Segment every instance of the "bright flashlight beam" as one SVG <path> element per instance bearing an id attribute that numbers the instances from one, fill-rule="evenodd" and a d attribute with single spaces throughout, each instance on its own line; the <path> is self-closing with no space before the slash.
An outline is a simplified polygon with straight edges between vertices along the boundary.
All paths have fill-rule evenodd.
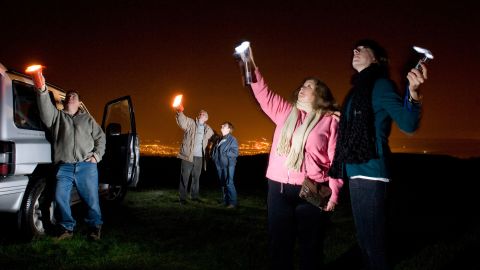
<path id="1" fill-rule="evenodd" d="M 174 108 L 179 106 L 181 104 L 183 95 L 177 95 L 174 100 L 173 105 L 172 105 Z"/>
<path id="2" fill-rule="evenodd" d="M 416 46 L 413 46 L 414 50 L 425 55 L 428 59 L 432 59 L 434 58 L 432 53 L 428 50 L 427 49 Z"/>
<path id="3" fill-rule="evenodd" d="M 244 52 L 249 48 L 250 44 L 250 42 L 246 41 L 244 42 L 243 42 L 238 46 L 235 48 L 235 52 L 238 54 L 240 54 Z"/>
<path id="4" fill-rule="evenodd" d="M 25 71 L 27 73 L 32 73 L 42 69 L 44 67 L 40 65 L 31 65 L 30 67 L 29 65 Z"/>

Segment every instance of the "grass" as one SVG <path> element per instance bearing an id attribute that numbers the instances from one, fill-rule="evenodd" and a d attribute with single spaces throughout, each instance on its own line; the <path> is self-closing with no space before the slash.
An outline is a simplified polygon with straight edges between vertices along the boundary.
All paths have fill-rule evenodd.
<path id="1" fill-rule="evenodd" d="M 214 181 L 208 182 L 209 176 L 202 180 L 201 192 L 203 203 L 190 202 L 186 205 L 179 205 L 176 189 L 178 166 L 175 160 L 151 161 L 151 166 L 144 162 L 143 186 L 134 191 L 130 191 L 122 204 L 114 206 L 102 206 L 104 221 L 102 241 L 96 242 L 87 241 L 87 229 L 81 218 L 83 211 L 82 207 L 73 207 L 78 223 L 73 239 L 59 242 L 47 235 L 24 243 L 14 232 L 12 218 L 0 215 L 0 269 L 183 269 L 187 270 L 194 269 L 267 269 L 267 234 L 266 187 L 261 179 L 264 172 L 265 157 L 256 159 L 239 160 L 238 186 L 240 207 L 234 210 L 226 208 L 216 202 L 220 195 Z M 396 164 L 402 164 L 393 172 L 399 180 L 392 183 L 389 230 L 391 239 L 390 253 L 395 270 L 438 269 L 480 269 L 480 263 L 477 254 L 480 249 L 480 225 L 476 190 L 465 185 L 472 182 L 480 160 L 461 160 L 444 157 L 434 157 L 396 155 Z M 325 243 L 325 262 L 329 269 L 359 269 L 360 261 L 347 191 L 341 195 L 342 201 L 332 216 Z M 156 177 L 157 166 L 167 166 L 172 175 Z M 449 171 L 436 169 L 450 167 L 456 168 Z"/>
<path id="2" fill-rule="evenodd" d="M 0 269 L 220 269 L 226 266 L 230 269 L 263 269 L 265 260 L 266 233 L 266 209 L 262 197 L 242 197 L 242 207 L 236 210 L 228 209 L 218 204 L 216 200 L 219 194 L 212 192 L 207 193 L 203 203 L 190 203 L 184 206 L 178 204 L 176 190 L 149 190 L 138 192 L 130 192 L 122 205 L 104 208 L 104 220 L 103 239 L 99 242 L 89 242 L 86 237 L 86 228 L 83 222 L 78 222 L 78 229 L 71 240 L 57 242 L 51 237 L 42 237 L 27 243 L 4 243 L 0 252 Z M 81 209 L 75 209 L 76 215 L 81 215 Z M 8 242 L 3 234 L 4 242 Z"/>
<path id="3" fill-rule="evenodd" d="M 104 235 L 100 242 L 87 241 L 85 224 L 80 221 L 73 239 L 57 242 L 54 238 L 47 236 L 35 239 L 30 242 L 20 242 L 4 233 L 1 234 L 0 269 L 6 269 L 245 269 L 267 269 L 267 229 L 265 195 L 240 195 L 241 206 L 236 210 L 228 209 L 217 203 L 219 192 L 205 191 L 203 203 L 190 202 L 184 206 L 177 203 L 177 190 L 166 190 L 154 190 L 132 191 L 121 205 L 104 207 Z M 395 269 L 448 269 L 458 264 L 456 260 L 474 250 L 478 250 L 480 230 L 477 226 L 465 226 L 466 230 L 459 232 L 452 232 L 441 239 L 424 246 L 415 253 L 397 262 Z M 344 204 L 338 208 L 333 216 L 325 244 L 325 259 L 332 269 L 351 269 L 358 264 L 358 258 L 355 254 L 355 242 L 353 225 L 348 207 Z M 478 269 L 479 264 L 474 260 L 466 258 L 463 269 Z M 76 216 L 82 215 L 82 211 L 78 206 L 74 212 Z"/>

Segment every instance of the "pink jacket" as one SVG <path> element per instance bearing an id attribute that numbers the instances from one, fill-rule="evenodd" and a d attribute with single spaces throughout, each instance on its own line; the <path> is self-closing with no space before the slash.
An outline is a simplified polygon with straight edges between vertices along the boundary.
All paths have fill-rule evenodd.
<path id="1" fill-rule="evenodd" d="M 332 194 L 330 201 L 337 203 L 340 189 L 343 185 L 343 180 L 330 178 L 327 174 L 334 156 L 337 134 L 338 121 L 331 116 L 326 115 L 322 117 L 316 125 L 311 131 L 307 139 L 305 147 L 305 154 L 301 170 L 298 172 L 288 170 L 285 164 L 286 156 L 279 156 L 276 152 L 277 146 L 285 120 L 293 108 L 292 104 L 269 89 L 258 69 L 255 72 L 257 82 L 251 84 L 253 92 L 262 109 L 267 115 L 276 125 L 269 158 L 269 164 L 267 170 L 266 177 L 274 181 L 296 185 L 302 185 L 305 175 L 318 182 L 324 182 L 328 181 L 329 186 L 332 190 Z M 299 110 L 299 118 L 296 127 L 300 126 L 306 116 L 306 112 Z"/>

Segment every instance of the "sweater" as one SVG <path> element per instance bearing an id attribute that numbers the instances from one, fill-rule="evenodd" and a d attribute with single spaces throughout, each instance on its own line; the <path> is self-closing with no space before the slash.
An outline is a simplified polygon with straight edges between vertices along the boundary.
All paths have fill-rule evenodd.
<path id="1" fill-rule="evenodd" d="M 403 100 L 395 90 L 395 84 L 390 80 L 385 78 L 376 80 L 372 94 L 372 103 L 374 114 L 375 137 L 378 158 L 369 160 L 368 162 L 356 164 L 346 164 L 346 173 L 349 178 L 361 178 L 389 182 L 390 174 L 388 165 L 389 161 L 390 149 L 388 143 L 388 138 L 391 132 L 392 120 L 396 122 L 399 128 L 406 133 L 412 133 L 418 128 L 421 115 L 421 108 L 419 104 L 408 104 L 405 106 Z M 347 102 L 347 106 L 351 105 Z"/>
<path id="2" fill-rule="evenodd" d="M 40 116 L 41 120 L 49 130 L 52 137 L 52 141 L 54 152 L 54 163 L 75 163 L 84 161 L 90 157 L 94 156 L 97 162 L 100 162 L 105 152 L 105 146 L 106 140 L 104 132 L 96 122 L 91 115 L 80 110 L 75 115 L 71 115 L 64 111 L 57 109 L 52 103 L 48 91 L 37 91 L 37 101 L 39 106 Z"/>

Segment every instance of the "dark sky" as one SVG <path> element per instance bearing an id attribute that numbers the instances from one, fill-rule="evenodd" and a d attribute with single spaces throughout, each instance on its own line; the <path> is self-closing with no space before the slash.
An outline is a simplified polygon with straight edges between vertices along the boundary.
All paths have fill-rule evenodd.
<path id="1" fill-rule="evenodd" d="M 304 77 L 312 75 L 319 77 L 329 85 L 338 101 L 342 101 L 350 86 L 352 47 L 356 40 L 367 37 L 379 41 L 389 51 L 392 77 L 402 89 L 406 64 L 413 58 L 412 45 L 428 47 L 436 57 L 429 67 L 429 81 L 422 88 L 424 95 L 424 112 L 421 127 L 417 134 L 418 138 L 480 138 L 480 86 L 477 67 L 480 49 L 478 34 L 480 20 L 471 1 L 452 1 L 447 5 L 432 1 L 290 1 L 266 2 L 259 1 L 196 1 L 118 1 L 81 2 L 77 7 L 63 1 L 43 3 L 2 3 L 0 8 L 2 24 L 0 54 L 0 62 L 8 68 L 22 70 L 31 63 L 40 63 L 48 67 L 44 73 L 48 81 L 67 89 L 77 89 L 97 121 L 101 121 L 103 106 L 107 101 L 123 95 L 131 95 L 135 106 L 138 131 L 142 139 L 158 139 L 162 143 L 171 143 L 180 140 L 182 133 L 175 123 L 173 111 L 170 106 L 175 94 L 184 93 L 185 114 L 194 117 L 202 107 L 210 113 L 209 124 L 218 131 L 221 123 L 228 120 L 236 126 L 235 136 L 241 141 L 263 138 L 270 139 L 273 133 L 273 125 L 261 111 L 248 89 L 242 87 L 239 71 L 232 56 L 234 46 L 241 40 L 251 40 L 256 62 L 272 89 L 288 98 Z M 401 138 L 405 136 L 395 128 L 391 138 Z"/>

